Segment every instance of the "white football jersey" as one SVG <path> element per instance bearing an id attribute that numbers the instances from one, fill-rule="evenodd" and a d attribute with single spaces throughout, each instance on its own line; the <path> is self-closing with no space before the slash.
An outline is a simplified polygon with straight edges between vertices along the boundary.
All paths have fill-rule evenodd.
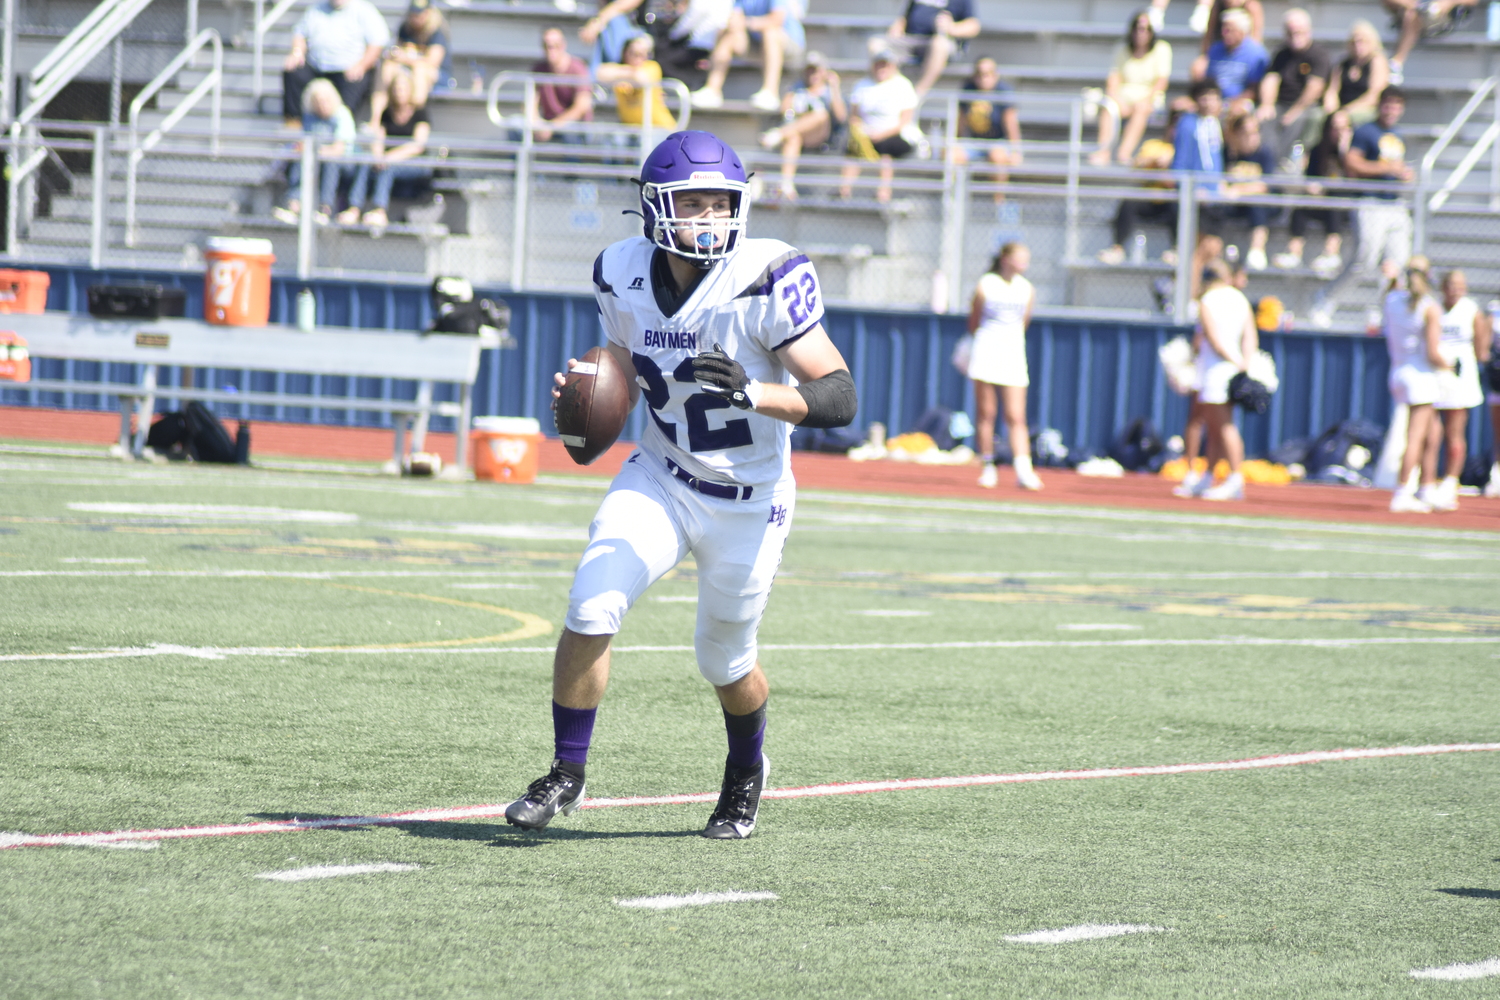
<path id="1" fill-rule="evenodd" d="M 658 248 L 642 236 L 613 243 L 595 261 L 593 277 L 601 318 L 609 343 L 629 350 L 650 416 L 640 447 L 656 457 L 674 462 L 690 474 L 715 482 L 762 487 L 788 475 L 790 423 L 732 406 L 728 401 L 705 392 L 693 376 L 691 358 L 718 345 L 743 367 L 749 377 L 764 383 L 797 384 L 775 353 L 819 324 L 823 316 L 822 294 L 812 262 L 795 248 L 774 239 L 745 239 L 736 253 L 712 267 L 671 317 L 663 313 L 652 286 L 652 259 Z"/>

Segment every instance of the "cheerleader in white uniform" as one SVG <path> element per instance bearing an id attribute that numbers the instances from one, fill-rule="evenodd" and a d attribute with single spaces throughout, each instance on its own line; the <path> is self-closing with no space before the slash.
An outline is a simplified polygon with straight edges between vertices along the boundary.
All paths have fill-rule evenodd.
<path id="1" fill-rule="evenodd" d="M 979 486 L 994 488 L 999 480 L 994 460 L 993 438 L 999 398 L 1009 433 L 1018 485 L 1025 489 L 1040 490 L 1043 485 L 1032 466 L 1026 411 L 1029 376 L 1025 348 L 1025 336 L 1035 303 L 1035 289 L 1024 276 L 1030 262 L 1030 250 L 1023 244 L 1012 242 L 1002 246 L 989 271 L 980 279 L 973 297 L 968 327 L 974 338 L 967 374 L 974 383 L 978 450 L 983 463 Z"/>
<path id="2" fill-rule="evenodd" d="M 1456 510 L 1459 479 L 1467 457 L 1467 432 L 1469 411 L 1485 402 L 1480 382 L 1478 355 L 1490 342 L 1489 321 L 1474 301 L 1467 297 L 1467 282 L 1462 270 L 1448 271 L 1443 283 L 1443 310 L 1440 344 L 1440 351 L 1445 361 L 1456 368 L 1456 372 L 1438 372 L 1439 393 L 1435 406 L 1440 418 L 1440 426 L 1434 421 L 1433 433 L 1442 435 L 1447 444 L 1447 474 L 1428 500 L 1435 509 Z"/>
<path id="3" fill-rule="evenodd" d="M 1406 290 L 1391 288 L 1384 300 L 1384 329 L 1390 360 L 1389 388 L 1394 402 L 1408 406 L 1408 435 L 1390 511 L 1430 513 L 1435 490 L 1436 440 L 1430 437 L 1435 417 L 1433 406 L 1439 395 L 1438 371 L 1453 370 L 1440 351 L 1443 310 L 1432 297 L 1428 260 L 1418 255 L 1406 265 Z M 1413 470 L 1420 465 L 1422 490 L 1419 495 L 1410 482 Z"/>
<path id="4" fill-rule="evenodd" d="M 1233 419 L 1233 406 L 1229 394 L 1229 384 L 1236 375 L 1244 371 L 1259 348 L 1253 308 L 1240 290 L 1231 283 L 1229 269 L 1222 260 L 1212 260 L 1200 272 L 1203 289 L 1199 301 L 1202 332 L 1198 357 L 1199 390 L 1196 406 L 1205 423 L 1210 469 L 1193 487 L 1189 494 L 1206 500 L 1235 501 L 1244 500 L 1244 479 L 1240 468 L 1244 455 L 1243 441 Z M 1231 473 L 1225 481 L 1214 486 L 1212 469 L 1219 455 L 1226 459 Z"/>

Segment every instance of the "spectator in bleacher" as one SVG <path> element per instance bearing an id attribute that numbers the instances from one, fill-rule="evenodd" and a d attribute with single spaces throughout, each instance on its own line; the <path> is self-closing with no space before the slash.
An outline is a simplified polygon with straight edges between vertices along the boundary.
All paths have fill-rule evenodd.
<path id="1" fill-rule="evenodd" d="M 733 57 L 746 55 L 752 40 L 761 44 L 763 68 L 761 86 L 749 99 L 754 108 L 768 112 L 776 110 L 781 104 L 780 89 L 783 64 L 801 62 L 806 46 L 798 0 L 736 0 L 728 25 L 720 35 L 711 53 L 708 78 L 703 88 L 692 94 L 694 107 L 713 108 L 722 106 L 724 84 Z"/>
<path id="2" fill-rule="evenodd" d="M 626 43 L 623 53 L 623 63 L 617 64 L 606 63 L 599 66 L 596 77 L 600 83 L 612 86 L 615 94 L 617 115 L 622 124 L 640 126 L 644 121 L 643 108 L 646 88 L 651 87 L 652 126 L 670 129 L 676 128 L 676 121 L 665 104 L 662 87 L 662 67 L 653 59 L 655 40 L 650 34 L 642 34 L 631 39 Z"/>
<path id="3" fill-rule="evenodd" d="M 692 89 L 700 89 L 706 80 L 713 48 L 728 25 L 734 9 L 734 0 L 647 0 L 647 4 L 659 3 L 664 9 L 654 26 L 648 26 L 648 30 L 657 37 L 657 54 L 666 75 L 681 80 Z"/>
<path id="4" fill-rule="evenodd" d="M 1113 220 L 1113 243 L 1098 254 L 1098 260 L 1113 267 L 1123 264 L 1127 258 L 1126 245 L 1134 240 L 1142 223 L 1151 222 L 1164 226 L 1170 235 L 1176 237 L 1177 203 L 1174 195 L 1163 200 L 1122 199 Z M 1180 113 L 1173 111 L 1170 116 L 1165 139 L 1149 139 L 1140 145 L 1132 165 L 1135 170 L 1169 170 L 1173 164 L 1175 153 L 1173 138 Z M 1143 186 L 1150 188 L 1157 188 L 1170 192 L 1172 183 L 1152 181 Z M 1145 247 L 1143 241 L 1140 248 L 1143 260 Z"/>
<path id="5" fill-rule="evenodd" d="M 1389 69 L 1382 42 L 1373 25 L 1366 20 L 1357 20 L 1351 26 L 1346 57 L 1339 63 L 1324 93 L 1324 110 L 1329 114 L 1342 109 L 1347 115 L 1356 129 L 1375 118 L 1379 96 L 1389 84 Z"/>
<path id="6" fill-rule="evenodd" d="M 1260 0 L 1213 0 L 1203 27 L 1197 30 L 1201 32 L 1200 54 L 1206 55 L 1213 43 L 1222 41 L 1223 16 L 1229 11 L 1240 10 L 1249 17 L 1248 35 L 1257 42 L 1264 43 L 1264 10 Z"/>
<path id="7" fill-rule="evenodd" d="M 580 29 L 579 37 L 586 42 L 593 43 L 612 31 L 617 39 L 624 33 L 616 23 L 620 17 L 629 15 L 635 26 L 655 38 L 655 57 L 666 76 L 684 81 L 691 88 L 700 88 L 706 79 L 713 48 L 728 25 L 734 8 L 734 0 L 610 0 Z"/>
<path id="8" fill-rule="evenodd" d="M 817 147 L 829 142 L 848 120 L 848 108 L 841 94 L 839 76 L 829 66 L 825 56 L 814 51 L 807 53 L 803 79 L 783 96 L 782 109 L 783 125 L 766 131 L 761 138 L 761 145 L 768 150 L 780 150 L 782 159 L 780 193 L 785 200 L 797 200 L 798 194 L 793 182 L 800 153 L 808 147 Z"/>
<path id="9" fill-rule="evenodd" d="M 1191 74 L 1194 81 L 1211 80 L 1216 83 L 1231 114 L 1240 114 L 1253 109 L 1258 86 L 1269 68 L 1269 56 L 1262 44 L 1249 36 L 1250 16 L 1242 10 L 1230 9 L 1222 15 L 1222 39 L 1211 44 L 1207 51 L 1194 59 Z"/>
<path id="10" fill-rule="evenodd" d="M 606 63 L 622 63 L 624 44 L 642 30 L 628 15 L 639 6 L 639 0 L 625 5 L 615 0 L 600 0 L 598 12 L 581 26 L 578 32 L 579 39 L 592 47 L 590 59 L 591 71 L 596 72 L 599 65 Z"/>
<path id="11" fill-rule="evenodd" d="M 389 224 L 388 209 L 395 185 L 404 182 L 409 185 L 423 184 L 432 177 L 432 168 L 412 161 L 425 152 L 430 135 L 430 121 L 427 110 L 415 102 L 415 85 L 407 71 L 402 68 L 393 75 L 387 87 L 385 109 L 371 140 L 371 153 L 375 164 L 360 165 L 349 195 L 349 207 L 338 216 L 341 224 L 353 224 L 359 220 L 372 172 L 374 177 L 371 208 L 363 214 L 363 224 L 381 230 Z M 398 143 L 393 148 L 386 148 L 393 139 Z"/>
<path id="12" fill-rule="evenodd" d="M 307 9 L 293 30 L 291 50 L 284 63 L 283 82 L 283 114 L 289 128 L 296 128 L 303 118 L 302 98 L 309 83 L 318 78 L 329 80 L 336 88 L 343 104 L 352 112 L 358 111 L 369 88 L 371 71 L 376 67 L 391 35 L 383 16 L 368 0 L 320 0 Z"/>
<path id="13" fill-rule="evenodd" d="M 1349 212 L 1344 209 L 1329 207 L 1297 207 L 1292 212 L 1289 224 L 1290 235 L 1286 252 L 1276 255 L 1273 261 L 1277 267 L 1288 269 L 1302 267 L 1308 223 L 1315 221 L 1322 225 L 1325 233 L 1323 252 L 1312 261 L 1311 268 L 1326 280 L 1334 277 L 1342 267 L 1342 233 L 1349 227 Z M 1323 134 L 1308 156 L 1307 177 L 1343 178 L 1343 159 L 1349 148 L 1353 130 L 1345 113 L 1337 112 L 1326 119 Z M 1328 194 L 1332 197 L 1340 196 L 1341 192 L 1327 192 L 1322 184 L 1308 183 L 1306 193 L 1313 196 Z"/>
<path id="14" fill-rule="evenodd" d="M 1297 148 L 1309 149 L 1319 141 L 1325 116 L 1322 101 L 1331 67 L 1330 56 L 1313 39 L 1311 18 L 1305 10 L 1293 8 L 1286 12 L 1283 22 L 1285 41 L 1273 58 L 1269 70 L 1260 83 L 1257 113 L 1269 133 L 1267 138 L 1278 156 L 1293 156 L 1300 168 L 1302 157 Z"/>
<path id="15" fill-rule="evenodd" d="M 1095 167 L 1109 164 L 1117 125 L 1124 125 L 1115 157 L 1122 166 L 1130 165 L 1152 114 L 1164 105 L 1172 67 L 1172 49 L 1168 42 L 1158 37 L 1149 12 L 1143 11 L 1133 15 L 1128 26 L 1126 41 L 1116 48 L 1112 67 L 1105 82 L 1105 105 L 1099 119 L 1099 148 L 1089 157 Z"/>
<path id="16" fill-rule="evenodd" d="M 923 96 L 937 83 L 951 56 L 963 42 L 978 36 L 982 28 L 971 0 L 909 0 L 904 14 L 890 25 L 884 40 L 876 45 L 885 45 L 905 54 L 906 59 L 923 67 L 915 88 L 918 97 Z"/>
<path id="17" fill-rule="evenodd" d="M 1220 120 L 1223 109 L 1222 93 L 1213 80 L 1201 80 L 1194 84 L 1190 93 L 1193 110 L 1182 115 L 1175 130 L 1172 169 L 1222 176 L 1224 167 L 1222 126 Z"/>
<path id="18" fill-rule="evenodd" d="M 1004 168 L 1020 165 L 1023 161 L 1021 130 L 1017 110 L 1009 101 L 1014 99 L 1015 89 L 1008 83 L 1001 80 L 996 60 L 986 56 L 975 61 L 973 72 L 962 88 L 966 95 L 975 95 L 973 99 L 962 101 L 959 106 L 959 136 L 986 141 L 982 144 L 974 144 L 974 151 L 984 156 L 995 166 Z M 967 164 L 969 152 L 963 143 L 958 143 L 950 151 L 950 159 L 957 164 Z M 1008 181 L 1009 173 L 1002 169 L 991 174 L 993 183 L 1003 185 Z M 1004 202 L 1004 190 L 994 192 L 995 202 Z M 998 144 L 1003 137 L 1006 146 Z"/>
<path id="19" fill-rule="evenodd" d="M 319 205 L 314 217 L 317 224 L 326 225 L 330 221 L 341 182 L 354 180 L 358 167 L 354 164 L 342 164 L 330 161 L 356 152 L 357 131 L 352 113 L 342 100 L 335 83 L 319 76 L 307 84 L 299 102 L 305 109 L 302 117 L 303 141 L 321 142 L 316 152 L 321 162 L 318 187 Z M 289 165 L 287 177 L 288 183 L 285 203 L 272 209 L 273 217 L 290 224 L 298 224 L 302 205 L 300 197 L 301 157 Z M 300 141 L 296 148 L 301 151 Z"/>
<path id="20" fill-rule="evenodd" d="M 381 79 L 371 98 L 371 126 L 378 126 L 385 109 L 390 80 L 402 69 L 408 71 L 413 88 L 413 99 L 416 105 L 425 107 L 429 96 L 435 90 L 451 90 L 456 86 L 451 63 L 451 43 L 446 20 L 431 0 L 411 0 L 407 13 L 398 29 L 396 45 L 389 50 L 381 67 Z"/>
<path id="21" fill-rule="evenodd" d="M 566 37 L 560 28 L 548 27 L 542 31 L 543 58 L 529 67 L 532 73 L 558 77 L 569 77 L 568 81 L 552 80 L 536 83 L 537 114 L 545 126 L 538 122 L 533 123 L 533 137 L 540 142 L 557 141 L 567 143 L 583 143 L 587 141 L 587 133 L 561 128 L 569 123 L 592 121 L 593 111 L 592 86 L 589 69 L 582 59 L 568 53 Z"/>
<path id="22" fill-rule="evenodd" d="M 1360 194 L 1356 215 L 1357 256 L 1352 258 L 1338 278 L 1325 287 L 1315 303 L 1312 315 L 1314 326 L 1328 328 L 1342 296 L 1362 277 L 1379 269 L 1388 279 L 1395 277 L 1402 262 L 1410 255 L 1412 246 L 1412 218 L 1406 207 L 1398 201 L 1397 190 Z M 1412 182 L 1415 173 L 1405 161 L 1406 145 L 1396 129 L 1405 108 L 1405 94 L 1398 88 L 1390 85 L 1380 96 L 1376 119 L 1355 129 L 1343 162 L 1344 175 L 1353 180 L 1388 182 L 1393 186 Z"/>
<path id="23" fill-rule="evenodd" d="M 1244 114 L 1231 119 L 1227 137 L 1225 170 L 1226 182 L 1221 192 L 1231 200 L 1267 194 L 1270 190 L 1265 178 L 1277 173 L 1275 153 L 1263 142 L 1258 118 L 1252 114 Z M 1264 205 L 1220 205 L 1213 208 L 1218 218 L 1244 220 L 1250 227 L 1250 243 L 1245 255 L 1245 263 L 1250 271 L 1263 271 L 1268 267 L 1267 248 L 1270 222 L 1279 209 Z"/>
<path id="24" fill-rule="evenodd" d="M 1392 15 L 1392 26 L 1400 30 L 1400 35 L 1396 50 L 1389 62 L 1390 82 L 1399 85 L 1404 82 L 1404 63 L 1420 39 L 1449 33 L 1464 23 L 1478 4 L 1478 0 L 1382 0 L 1383 4 Z"/>
<path id="25" fill-rule="evenodd" d="M 894 175 L 893 160 L 909 156 L 916 148 L 914 141 L 906 133 L 915 128 L 914 118 L 919 99 L 911 83 L 898 69 L 896 52 L 889 48 L 880 48 L 873 52 L 871 74 L 856 85 L 851 95 L 848 152 L 850 156 L 879 163 L 879 184 L 876 197 L 879 202 L 888 202 L 892 196 L 891 185 Z M 843 167 L 840 197 L 846 200 L 851 197 L 852 183 L 861 172 L 858 164 Z"/>

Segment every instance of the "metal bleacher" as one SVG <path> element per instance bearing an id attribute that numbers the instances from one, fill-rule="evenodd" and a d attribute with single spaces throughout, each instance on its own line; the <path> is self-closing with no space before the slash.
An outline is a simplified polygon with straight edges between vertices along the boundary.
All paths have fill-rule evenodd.
<path id="1" fill-rule="evenodd" d="M 1112 269 L 1096 263 L 1116 201 L 1090 189 L 1130 183 L 1105 171 L 1078 170 L 1068 142 L 1081 87 L 1099 86 L 1136 3 L 1131 0 L 979 0 L 983 31 L 950 66 L 937 91 L 957 90 L 977 55 L 993 55 L 1019 92 L 1029 174 L 1014 172 L 1015 192 L 997 205 L 982 166 L 974 169 L 970 195 L 958 200 L 939 159 L 900 165 L 895 199 L 882 205 L 863 187 L 847 202 L 833 198 L 834 157 L 805 156 L 807 187 L 795 206 L 767 197 L 756 208 L 755 232 L 789 239 L 816 256 L 832 301 L 958 310 L 999 239 L 1023 238 L 1039 249 L 1034 275 L 1046 302 L 1144 315 L 1154 308 L 1149 281 L 1172 270 L 1154 262 Z M 586 57 L 575 32 L 593 8 L 565 12 L 542 0 L 476 0 L 446 6 L 459 88 L 432 96 L 433 146 L 446 161 L 436 183 L 443 203 L 419 206 L 382 231 L 337 226 L 319 229 L 307 274 L 421 283 L 438 273 L 461 273 L 486 286 L 586 291 L 589 261 L 603 243 L 632 232 L 636 222 L 619 214 L 635 198 L 628 177 L 635 152 L 584 164 L 553 157 L 532 172 L 518 238 L 515 142 L 487 114 L 484 83 L 502 72 L 526 71 L 540 55 L 539 29 L 557 24 Z M 280 119 L 281 67 L 300 4 L 265 32 L 261 79 L 254 79 L 255 6 L 245 0 L 200 0 L 195 23 L 223 38 L 222 133 L 217 156 L 208 149 L 206 101 L 140 163 L 135 231 L 125 232 L 126 156 L 119 130 L 108 130 L 106 155 L 90 160 L 91 134 L 54 123 L 41 129 L 68 167 L 51 171 L 9 260 L 149 269 L 196 269 L 203 239 L 223 232 L 272 238 L 282 269 L 299 260 L 298 231 L 269 218 L 290 139 Z M 1500 72 L 1500 47 L 1484 38 L 1482 11 L 1468 30 L 1422 43 L 1406 65 L 1408 149 L 1417 162 L 1482 81 Z M 1479 295 L 1500 293 L 1500 208 L 1489 158 L 1426 223 L 1427 249 L 1439 267 L 1464 265 Z M 848 89 L 863 71 L 867 40 L 898 14 L 898 0 L 812 0 L 806 23 L 809 45 L 829 55 Z M 747 62 L 731 70 L 723 109 L 693 112 L 692 127 L 710 129 L 734 144 L 763 177 L 775 176 L 777 159 L 760 151 L 755 138 L 773 119 L 753 110 L 746 99 L 758 85 L 758 69 Z M 181 47 L 190 8 L 178 0 L 154 0 L 152 23 L 125 34 L 127 87 L 149 81 Z M 18 0 L 15 67 L 24 72 L 91 6 L 56 0 Z M 1317 0 L 1308 4 L 1320 42 L 1340 51 L 1350 23 L 1363 16 L 1388 30 L 1376 0 Z M 1198 38 L 1185 25 L 1193 4 L 1179 0 L 1168 9 L 1164 36 L 1174 45 L 1174 90 L 1185 89 Z M 178 74 L 141 116 L 143 130 L 157 126 L 211 71 L 202 59 Z M 1303 310 L 1318 283 L 1309 271 L 1255 275 L 1255 287 Z M 1460 130 L 1435 166 L 1450 172 L 1492 117 L 1487 108 Z M 937 95 L 922 108 L 922 127 L 940 145 L 949 105 Z M 93 164 L 103 162 L 106 204 L 102 223 L 95 223 Z M 1274 50 L 1285 0 L 1266 2 L 1267 45 Z M 407 0 L 374 0 L 394 28 Z M 108 81 L 112 64 L 102 55 L 83 77 Z M 1063 203 L 1071 154 L 1076 207 Z"/>

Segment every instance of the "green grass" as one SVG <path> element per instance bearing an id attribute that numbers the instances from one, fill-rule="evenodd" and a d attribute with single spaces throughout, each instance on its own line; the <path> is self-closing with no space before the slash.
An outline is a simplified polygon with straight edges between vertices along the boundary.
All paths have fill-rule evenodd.
<path id="1" fill-rule="evenodd" d="M 164 842 L 155 850 L 55 847 L 0 850 L 0 997 L 1367 997 L 1493 995 L 1495 982 L 1417 982 L 1408 971 L 1499 955 L 1500 827 L 1493 807 L 1500 753 L 1325 763 L 1272 770 L 914 791 L 767 802 L 755 837 L 739 844 L 699 839 L 706 805 L 587 809 L 540 836 L 523 836 L 494 819 Z M 532 487 L 410 482 L 334 470 L 144 467 L 0 449 L 0 656 L 185 646 L 154 655 L 0 661 L 0 829 L 34 834 L 380 813 L 507 801 L 550 757 L 549 648 L 601 482 L 557 476 Z M 1190 504 L 1177 515 L 805 493 L 761 637 L 765 645 L 1036 641 L 1028 648 L 769 650 L 772 785 L 1194 762 L 1346 747 L 1500 741 L 1499 534 L 1252 521 Z M 636 606 L 624 629 L 589 768 L 593 797 L 714 790 L 723 760 L 722 723 L 689 652 L 631 651 L 630 646 L 690 646 L 694 606 L 651 599 L 695 592 L 691 561 Z M 234 505 L 357 515 L 347 523 L 232 521 L 73 509 L 95 503 Z M 1087 923 L 1146 923 L 1169 931 L 1049 947 L 1006 942 L 1006 935 Z M 775 892 L 780 899 L 656 912 L 618 908 L 619 898 L 732 890 Z M 300 653 L 299 648 L 453 642 L 511 631 L 540 617 L 546 632 L 498 644 L 543 652 L 464 652 L 465 647 Z M 254 875 L 315 864 L 414 862 L 420 870 L 281 884 Z M 1224 638 L 1420 640 L 1363 646 L 1157 645 Z M 1077 631 L 1063 625 L 1134 625 L 1130 631 Z"/>

